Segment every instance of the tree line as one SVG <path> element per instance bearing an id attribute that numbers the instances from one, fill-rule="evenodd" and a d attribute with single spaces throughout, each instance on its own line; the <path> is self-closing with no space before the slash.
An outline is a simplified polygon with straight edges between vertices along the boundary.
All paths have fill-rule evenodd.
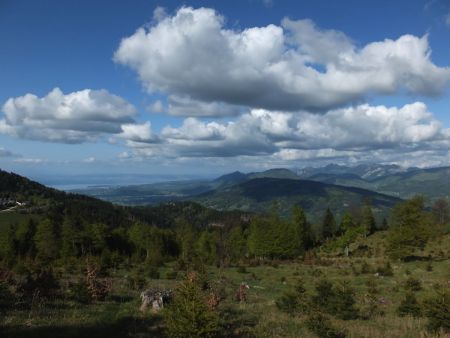
<path id="1" fill-rule="evenodd" d="M 169 260 L 179 259 L 187 264 L 198 261 L 204 264 L 212 264 L 224 266 L 237 263 L 245 259 L 290 259 L 302 256 L 307 251 L 326 243 L 331 243 L 336 247 L 345 250 L 359 236 L 369 236 L 378 230 L 389 228 L 386 218 L 377 224 L 370 205 L 366 202 L 356 216 L 346 212 L 338 222 L 329 207 L 323 212 L 322 224 L 311 224 L 300 206 L 294 207 L 289 218 L 280 217 L 275 204 L 269 214 L 244 217 L 232 214 L 229 220 L 202 226 L 195 223 L 204 216 L 185 217 L 181 213 L 176 218 L 170 217 L 170 208 L 166 210 L 166 218 L 174 222 L 169 226 L 162 227 L 139 221 L 132 222 L 128 220 L 123 224 L 98 221 L 92 222 L 92 218 L 82 218 L 72 212 L 63 214 L 49 213 L 38 220 L 32 218 L 21 224 L 12 224 L 0 228 L 0 258 L 11 265 L 18 260 L 36 260 L 47 263 L 64 261 L 90 256 L 99 257 L 103 263 L 110 266 L 127 260 L 133 262 L 145 262 L 153 266 L 159 266 Z M 437 200 L 431 209 L 425 207 L 424 198 L 416 197 L 400 204 L 394 208 L 390 218 L 388 252 L 393 258 L 404 258 L 423 248 L 428 240 L 434 236 L 447 230 L 450 211 L 449 203 L 445 200 Z M 200 208 L 193 212 L 204 213 L 206 209 Z"/>

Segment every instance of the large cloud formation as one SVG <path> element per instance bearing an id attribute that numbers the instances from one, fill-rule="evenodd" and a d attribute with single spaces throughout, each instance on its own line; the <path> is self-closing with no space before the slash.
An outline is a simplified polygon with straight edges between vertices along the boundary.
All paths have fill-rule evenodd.
<path id="1" fill-rule="evenodd" d="M 195 118 L 187 118 L 180 127 L 165 126 L 158 137 L 159 143 L 139 141 L 135 138 L 129 144 L 136 156 L 147 157 L 225 157 L 275 155 L 278 159 L 289 160 L 306 159 L 316 157 L 324 157 L 355 156 L 361 153 L 367 154 L 377 150 L 418 151 L 448 148 L 450 131 L 444 128 L 433 116 L 423 102 L 416 102 L 402 107 L 371 106 L 367 104 L 332 110 L 325 114 L 315 114 L 304 112 L 295 113 L 254 109 L 233 121 L 225 122 L 205 122 Z"/>
<path id="2" fill-rule="evenodd" d="M 55 88 L 45 96 L 40 98 L 30 93 L 20 97 L 8 99 L 2 108 L 5 117 L 0 120 L 0 132 L 21 138 L 54 142 L 73 143 L 79 143 L 96 140 L 102 133 L 114 134 L 122 132 L 122 125 L 132 123 L 136 111 L 134 107 L 123 99 L 104 90 L 95 90 L 87 89 L 67 94 L 63 93 L 59 88 Z"/>
<path id="3" fill-rule="evenodd" d="M 420 37 L 404 35 L 395 40 L 388 39 L 371 43 L 359 48 L 343 32 L 320 29 L 310 20 L 283 20 L 280 26 L 274 25 L 237 30 L 225 29 L 225 19 L 212 9 L 183 7 L 172 16 L 163 16 L 150 28 L 140 28 L 132 35 L 122 40 L 114 56 L 116 62 L 130 67 L 137 72 L 141 81 L 150 92 L 159 91 L 167 94 L 172 101 L 179 102 L 179 97 L 196 101 L 227 103 L 236 106 L 292 111 L 299 110 L 324 111 L 361 100 L 371 94 L 394 94 L 400 91 L 423 95 L 434 95 L 442 91 L 450 79 L 450 69 L 436 66 L 430 59 L 431 54 L 427 36 Z M 204 114 L 181 109 L 171 111 L 177 115 L 197 116 Z M 227 114 L 227 110 L 219 109 L 217 115 Z M 231 109 L 229 114 L 236 114 L 236 110 Z M 212 110 L 207 115 L 215 115 Z"/>
<path id="4" fill-rule="evenodd" d="M 198 165 L 199 158 L 208 158 L 207 163 L 265 166 L 282 166 L 300 162 L 328 161 L 341 162 L 376 161 L 404 164 L 440 164 L 450 153 L 450 130 L 443 127 L 423 102 L 416 102 L 399 107 L 362 103 L 370 96 L 406 94 L 426 96 L 436 95 L 446 89 L 450 79 L 450 68 L 437 66 L 432 61 L 427 35 L 420 37 L 406 35 L 360 46 L 341 31 L 320 29 L 310 20 L 283 20 L 280 25 L 271 25 L 240 30 L 226 28 L 225 19 L 212 9 L 183 7 L 170 17 L 161 7 L 156 10 L 152 24 L 123 39 L 114 55 L 114 61 L 135 70 L 147 91 L 164 94 L 148 108 L 152 113 L 167 114 L 179 117 L 181 124 L 163 126 L 160 130 L 153 130 L 151 121 L 136 120 L 137 112 L 133 105 L 123 99 L 104 90 L 87 89 L 65 94 L 56 88 L 43 98 L 30 94 L 8 99 L 2 108 L 4 116 L 0 121 L 0 133 L 28 139 L 67 143 L 94 142 L 106 134 L 111 143 L 125 144 L 129 150 L 120 154 L 119 159 L 124 161 L 150 159 L 157 163 L 194 162 Z M 0 156 L 8 156 L 8 152 L 0 148 Z"/>

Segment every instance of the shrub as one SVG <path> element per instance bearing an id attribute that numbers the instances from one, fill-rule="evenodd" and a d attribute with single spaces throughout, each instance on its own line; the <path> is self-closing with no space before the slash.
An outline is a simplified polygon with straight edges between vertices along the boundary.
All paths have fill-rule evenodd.
<path id="1" fill-rule="evenodd" d="M 130 289 L 131 288 L 134 290 L 141 290 L 145 287 L 147 283 L 145 278 L 144 275 L 144 271 L 141 269 L 134 269 L 127 278 Z"/>
<path id="2" fill-rule="evenodd" d="M 426 265 L 425 269 L 428 273 L 429 272 L 433 271 L 433 266 L 431 262 L 430 262 Z"/>
<path id="3" fill-rule="evenodd" d="M 277 307 L 282 311 L 287 313 L 291 315 L 302 313 L 304 313 L 308 310 L 309 304 L 304 285 L 302 280 L 298 280 L 297 284 L 295 285 L 293 289 L 287 290 L 276 302 Z"/>
<path id="4" fill-rule="evenodd" d="M 335 296 L 332 283 L 326 280 L 321 280 L 316 286 L 316 293 L 317 294 L 312 297 L 312 302 L 317 305 L 320 309 L 324 310 L 329 311 L 329 305 L 332 301 L 332 299 L 336 297 Z"/>
<path id="5" fill-rule="evenodd" d="M 165 309 L 163 313 L 166 332 L 169 337 L 180 338 L 192 338 L 213 337 L 219 332 L 219 318 L 216 312 L 207 306 L 206 296 L 199 284 L 194 280 L 188 278 L 180 284 L 175 292 L 173 302 Z"/>
<path id="6" fill-rule="evenodd" d="M 111 281 L 104 281 L 99 278 L 99 267 L 94 263 L 87 261 L 86 272 L 86 284 L 89 294 L 92 299 L 96 301 L 100 301 L 104 300 L 111 290 Z"/>
<path id="7" fill-rule="evenodd" d="M 371 279 L 369 280 L 368 280 L 366 284 L 367 288 L 367 292 L 365 296 L 365 305 L 363 309 L 361 310 L 362 312 L 362 316 L 364 319 L 368 319 L 374 316 L 375 315 L 384 315 L 384 311 L 379 308 L 378 299 L 377 295 L 379 294 L 379 291 L 376 284 L 375 280 Z"/>
<path id="8" fill-rule="evenodd" d="M 350 264 L 350 265 L 353 275 L 357 276 L 360 275 L 360 271 L 357 269 L 353 263 Z"/>
<path id="9" fill-rule="evenodd" d="M 378 273 L 383 276 L 392 276 L 394 275 L 392 267 L 389 261 L 387 261 L 384 265 L 377 268 L 377 273 Z"/>
<path id="10" fill-rule="evenodd" d="M 187 267 L 187 265 L 185 261 L 181 258 L 179 258 L 176 262 L 174 268 L 174 270 L 181 271 L 185 271 Z"/>
<path id="11" fill-rule="evenodd" d="M 313 269 L 309 270 L 311 276 L 316 277 L 320 277 L 324 274 L 323 273 L 322 271 L 318 269 L 312 268 Z"/>
<path id="12" fill-rule="evenodd" d="M 354 319 L 358 317 L 359 311 L 355 306 L 354 291 L 348 287 L 346 283 L 341 283 L 335 287 L 330 281 L 322 280 L 316 285 L 316 295 L 312 296 L 312 301 L 320 310 L 344 320 Z"/>
<path id="13" fill-rule="evenodd" d="M 409 291 L 418 291 L 422 290 L 422 286 L 421 281 L 412 277 L 410 277 L 405 281 L 404 288 Z"/>
<path id="14" fill-rule="evenodd" d="M 333 326 L 327 317 L 320 313 L 311 314 L 307 319 L 305 323 L 307 328 L 319 337 L 322 338 L 345 338 L 345 333 L 339 330 Z"/>
<path id="15" fill-rule="evenodd" d="M 158 279 L 160 278 L 160 274 L 158 268 L 153 266 L 149 266 L 147 270 L 147 276 L 152 279 Z"/>
<path id="16" fill-rule="evenodd" d="M 8 285 L 0 280 L 0 311 L 5 308 L 11 308 L 14 302 L 14 296 L 10 290 Z"/>
<path id="17" fill-rule="evenodd" d="M 333 313 L 337 317 L 344 320 L 355 319 L 358 317 L 359 313 L 358 309 L 355 306 L 354 292 L 353 289 L 349 288 L 347 283 L 342 283 L 338 285 L 334 289 L 335 296 L 333 300 L 332 307 Z"/>
<path id="18" fill-rule="evenodd" d="M 411 315 L 415 317 L 420 317 L 422 312 L 421 307 L 421 306 L 418 302 L 414 294 L 410 292 L 408 292 L 405 296 L 405 297 L 401 302 L 397 310 L 398 315 L 401 316 Z"/>
<path id="19" fill-rule="evenodd" d="M 365 261 L 364 261 L 361 266 L 361 268 L 360 273 L 363 274 L 367 274 L 372 272 L 372 270 L 369 264 Z"/>
<path id="20" fill-rule="evenodd" d="M 244 274 L 247 273 L 247 270 L 245 266 L 240 266 L 237 268 L 237 272 L 240 273 Z"/>
<path id="21" fill-rule="evenodd" d="M 172 280 L 176 279 L 178 274 L 177 271 L 167 271 L 166 274 L 166 279 Z"/>
<path id="22" fill-rule="evenodd" d="M 428 328 L 432 331 L 436 331 L 441 329 L 445 332 L 450 332 L 450 291 L 447 289 L 437 289 L 435 295 L 424 302 L 424 315 L 429 319 Z"/>
<path id="23" fill-rule="evenodd" d="M 86 304 L 87 304 L 91 301 L 91 297 L 87 288 L 87 284 L 83 281 L 79 281 L 76 283 L 69 284 L 68 292 L 69 296 L 69 298 L 79 303 Z"/>
<path id="24" fill-rule="evenodd" d="M 32 271 L 29 271 L 16 282 L 16 288 L 19 293 L 26 297 L 30 298 L 37 294 L 41 297 L 46 298 L 52 297 L 57 295 L 59 291 L 59 283 L 53 272 L 52 268 L 42 268 L 38 267 Z"/>

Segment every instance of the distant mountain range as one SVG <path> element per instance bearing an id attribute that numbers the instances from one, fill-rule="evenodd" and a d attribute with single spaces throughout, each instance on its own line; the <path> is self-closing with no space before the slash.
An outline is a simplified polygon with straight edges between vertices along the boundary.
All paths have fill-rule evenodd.
<path id="1" fill-rule="evenodd" d="M 429 168 L 425 169 L 415 168 L 402 169 L 401 167 L 393 166 L 368 166 L 365 168 L 360 166 L 347 171 L 331 170 L 320 170 L 302 175 L 308 179 L 325 183 L 362 188 L 402 198 L 408 198 L 420 194 L 427 198 L 431 201 L 437 198 L 443 197 L 450 198 L 450 167 Z"/>
<path id="2" fill-rule="evenodd" d="M 415 167 L 405 168 L 397 165 L 367 164 L 362 164 L 355 166 L 346 166 L 334 164 L 330 164 L 326 166 L 317 168 L 313 167 L 308 167 L 296 170 L 296 174 L 301 178 L 308 179 L 316 175 L 352 175 L 364 180 L 370 180 L 394 174 L 398 174 L 417 170 L 421 170 Z"/>
<path id="3" fill-rule="evenodd" d="M 401 200 L 396 196 L 391 196 L 367 189 L 373 186 L 369 180 L 360 176 L 371 177 L 382 177 L 380 173 L 389 174 L 410 172 L 395 166 L 377 167 L 362 166 L 346 171 L 346 167 L 334 165 L 316 169 L 310 168 L 296 171 L 282 168 L 269 170 L 261 172 L 243 173 L 238 171 L 221 176 L 213 180 L 191 180 L 118 187 L 101 187 L 75 191 L 119 204 L 130 205 L 137 205 L 156 204 L 161 202 L 190 200 L 198 202 L 205 206 L 223 210 L 237 210 L 261 212 L 268 211 L 273 202 L 277 201 L 283 214 L 289 213 L 293 205 L 301 205 L 310 216 L 318 218 L 326 207 L 330 207 L 334 212 L 340 214 L 346 210 L 360 205 L 365 200 L 371 200 L 376 212 L 383 216 L 389 208 Z"/>
<path id="4" fill-rule="evenodd" d="M 224 175 L 212 180 L 187 180 L 123 186 L 102 186 L 73 191 L 78 195 L 67 195 L 16 175 L 3 172 L 0 176 L 1 198 L 19 197 L 18 201 L 25 200 L 27 195 L 32 195 L 34 200 L 56 200 L 87 205 L 99 203 L 95 200 L 84 199 L 80 195 L 86 195 L 121 205 L 153 205 L 171 201 L 193 201 L 220 210 L 237 210 L 255 212 L 267 212 L 276 201 L 282 214 L 288 214 L 294 205 L 301 205 L 312 219 L 318 219 L 328 206 L 338 215 L 349 209 L 359 206 L 363 201 L 370 200 L 378 217 L 386 215 L 388 210 L 402 199 L 418 194 L 428 197 L 430 202 L 436 198 L 450 196 L 450 167 L 432 168 L 428 169 L 410 168 L 406 169 L 395 165 L 361 165 L 354 167 L 334 165 L 319 168 L 307 168 L 295 170 L 280 168 L 260 172 L 244 173 L 238 171 Z M 107 209 L 113 206 L 104 205 Z"/>
<path id="5" fill-rule="evenodd" d="M 284 215 L 288 215 L 296 204 L 303 207 L 310 218 L 316 221 L 320 220 L 327 206 L 339 217 L 345 211 L 350 211 L 361 206 L 366 200 L 370 201 L 379 219 L 387 215 L 388 211 L 392 206 L 400 201 L 398 198 L 355 187 L 346 187 L 308 180 L 265 177 L 249 178 L 241 183 L 225 186 L 188 198 L 207 207 L 223 210 L 236 210 L 262 212 L 268 212 L 276 201 L 279 212 Z"/>

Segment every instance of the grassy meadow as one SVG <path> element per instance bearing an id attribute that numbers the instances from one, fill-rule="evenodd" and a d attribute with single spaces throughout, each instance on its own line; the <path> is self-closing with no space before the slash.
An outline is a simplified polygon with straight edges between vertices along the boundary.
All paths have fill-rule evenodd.
<path id="1" fill-rule="evenodd" d="M 237 267 L 221 268 L 207 267 L 207 275 L 210 283 L 221 289 L 224 297 L 218 308 L 221 323 L 221 336 L 232 337 L 316 337 L 305 325 L 305 316 L 298 314 L 289 314 L 282 311 L 276 305 L 277 300 L 300 280 L 304 282 L 306 293 L 311 296 L 318 282 L 325 279 L 336 284 L 342 283 L 353 288 L 357 307 L 361 314 L 358 319 L 341 320 L 331 316 L 331 323 L 348 337 L 449 337 L 443 332 L 429 332 L 426 317 L 398 316 L 397 309 L 404 295 L 407 280 L 412 279 L 420 281 L 420 289 L 414 292 L 419 302 L 433 295 L 437 287 L 449 287 L 450 275 L 449 244 L 450 236 L 445 236 L 429 244 L 424 251 L 424 258 L 428 255 L 434 259 L 429 260 L 406 262 L 391 262 L 392 276 L 377 273 L 377 269 L 386 265 L 382 248 L 388 232 L 383 231 L 352 244 L 353 255 L 346 257 L 339 252 L 322 248 L 311 261 L 275 261 L 265 262 L 249 261 Z M 60 280 L 62 294 L 58 298 L 45 300 L 36 296 L 30 303 L 17 302 L 12 308 L 2 311 L 0 319 L 0 336 L 8 337 L 164 337 L 163 311 L 155 314 L 150 311 L 143 313 L 139 311 L 140 302 L 139 293 L 144 288 L 175 288 L 185 274 L 182 270 L 178 271 L 174 262 L 161 267 L 151 279 L 142 267 L 143 276 L 131 273 L 136 266 L 121 267 L 109 270 L 107 274 L 112 283 L 112 289 L 105 300 L 86 304 L 70 297 L 70 284 L 81 277 L 81 268 L 60 270 L 54 269 Z M 376 289 L 376 300 L 379 313 L 366 320 L 363 315 L 368 305 L 369 285 Z M 246 282 L 251 287 L 247 292 L 247 302 L 238 302 L 233 298 L 240 282 Z"/>

